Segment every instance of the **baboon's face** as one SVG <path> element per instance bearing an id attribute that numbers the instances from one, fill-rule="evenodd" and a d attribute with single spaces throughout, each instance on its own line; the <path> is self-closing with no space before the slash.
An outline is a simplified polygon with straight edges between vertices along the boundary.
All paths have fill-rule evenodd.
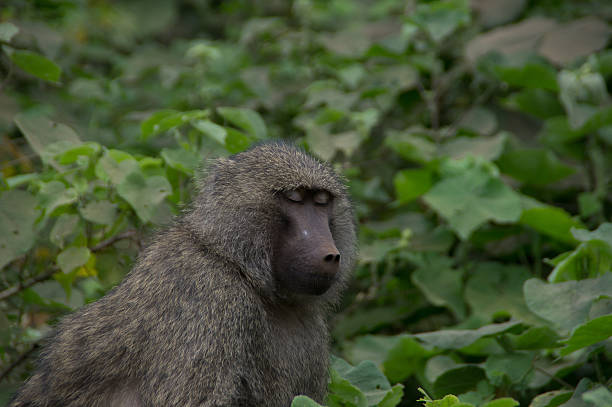
<path id="1" fill-rule="evenodd" d="M 324 190 L 318 190 L 296 189 L 280 193 L 278 197 L 280 212 L 279 222 L 273 233 L 273 255 L 272 264 L 277 282 L 285 289 L 298 294 L 320 295 L 326 292 L 335 281 L 341 260 L 331 232 L 333 198 L 331 194 Z"/>

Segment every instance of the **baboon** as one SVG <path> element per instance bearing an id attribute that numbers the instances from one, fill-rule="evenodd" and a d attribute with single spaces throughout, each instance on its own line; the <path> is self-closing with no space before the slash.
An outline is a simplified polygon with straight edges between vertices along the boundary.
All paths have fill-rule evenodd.
<path id="1" fill-rule="evenodd" d="M 168 228 L 152 240 L 124 281 L 99 300 L 64 318 L 42 351 L 37 370 L 18 392 L 10 406 L 50 407 L 65 406 L 93 407 L 222 406 L 289 406 L 294 396 L 304 394 L 322 403 L 326 394 L 328 373 L 328 313 L 336 303 L 350 275 L 355 256 L 355 228 L 352 209 L 342 179 L 327 165 L 291 145 L 277 142 L 255 146 L 245 152 L 217 160 L 211 165 L 190 208 Z"/>

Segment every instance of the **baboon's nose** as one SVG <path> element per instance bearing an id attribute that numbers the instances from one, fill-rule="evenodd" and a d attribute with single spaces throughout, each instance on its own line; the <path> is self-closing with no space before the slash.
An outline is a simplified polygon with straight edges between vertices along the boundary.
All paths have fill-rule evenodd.
<path id="1" fill-rule="evenodd" d="M 340 255 L 335 245 L 331 245 L 333 246 L 327 248 L 323 253 L 325 253 L 322 259 L 323 261 L 321 265 L 322 271 L 325 273 L 334 274 L 338 271 L 340 259 Z"/>

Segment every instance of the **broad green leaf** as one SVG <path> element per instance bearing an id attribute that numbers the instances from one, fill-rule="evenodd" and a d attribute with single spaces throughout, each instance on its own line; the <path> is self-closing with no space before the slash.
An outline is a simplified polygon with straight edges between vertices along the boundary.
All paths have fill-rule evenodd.
<path id="1" fill-rule="evenodd" d="M 470 11 L 466 1 L 458 0 L 449 0 L 445 1 L 436 1 L 425 4 L 419 4 L 412 15 L 411 20 L 428 34 L 434 42 L 438 43 L 451 34 L 460 27 L 467 25 L 470 20 Z"/>
<path id="2" fill-rule="evenodd" d="M 499 179 L 478 168 L 470 168 L 461 173 L 444 178 L 430 189 L 423 197 L 424 201 L 446 219 L 452 227 L 463 240 L 467 239 L 474 230 L 489 220 L 504 223 L 517 221 L 521 213 L 519 196 Z"/>
<path id="3" fill-rule="evenodd" d="M 465 297 L 474 315 L 487 322 L 500 316 L 509 317 L 531 323 L 543 322 L 529 311 L 522 296 L 523 283 L 532 275 L 523 267 L 516 265 L 507 265 L 491 262 L 479 262 L 470 275 L 465 287 Z M 496 293 L 492 297 L 491 293 Z"/>
<path id="4" fill-rule="evenodd" d="M 400 335 L 398 341 L 390 350 L 383 364 L 383 369 L 386 376 L 393 382 L 401 382 L 412 375 L 420 371 L 424 366 L 424 362 L 431 352 L 427 350 L 413 338 L 407 335 Z"/>
<path id="5" fill-rule="evenodd" d="M 555 390 L 537 395 L 532 401 L 529 407 L 557 407 L 569 400 L 573 393 L 569 391 L 559 390 Z"/>
<path id="6" fill-rule="evenodd" d="M 572 234 L 578 241 L 585 242 L 596 240 L 603 242 L 612 248 L 612 223 L 605 222 L 601 224 L 597 229 L 591 232 L 585 229 L 579 229 L 573 228 L 571 231 Z"/>
<path id="7" fill-rule="evenodd" d="M 558 282 L 572 280 L 578 280 L 586 278 L 592 278 L 610 271 L 612 268 L 612 247 L 600 240 L 591 240 L 582 243 L 573 251 L 568 253 L 564 253 L 551 261 L 556 266 L 547 278 L 549 282 Z"/>
<path id="8" fill-rule="evenodd" d="M 54 158 L 57 154 L 62 152 L 67 149 L 80 145 L 81 141 L 73 129 L 61 123 L 54 122 L 39 114 L 31 114 L 19 113 L 14 119 L 17 126 L 21 131 L 34 151 L 39 155 L 44 163 L 56 166 L 58 168 Z M 58 150 L 57 146 L 65 146 Z"/>
<path id="9" fill-rule="evenodd" d="M 587 402 L 592 403 L 592 405 L 596 407 L 603 406 L 612 406 L 612 393 L 609 389 L 604 386 L 599 386 L 595 388 L 587 391 L 582 394 L 582 399 Z"/>
<path id="10" fill-rule="evenodd" d="M 118 150 L 107 150 L 103 156 L 98 161 L 95 168 L 95 173 L 98 178 L 106 182 L 110 182 L 116 185 L 120 184 L 127 175 L 135 171 L 139 171 L 139 165 L 135 158 L 128 153 Z"/>
<path id="11" fill-rule="evenodd" d="M 469 131 L 481 136 L 487 136 L 493 133 L 498 127 L 498 122 L 494 112 L 484 107 L 478 106 L 466 112 L 457 125 L 458 128 Z"/>
<path id="12" fill-rule="evenodd" d="M 69 247 L 58 254 L 57 259 L 57 265 L 59 266 L 63 273 L 69 273 L 73 271 L 77 268 L 85 265 L 88 261 L 91 254 L 90 250 L 86 247 Z"/>
<path id="13" fill-rule="evenodd" d="M 254 140 L 248 136 L 240 131 L 236 130 L 232 128 L 226 128 L 227 134 L 225 140 L 225 146 L 228 151 L 233 154 L 243 151 L 249 147 Z"/>
<path id="14" fill-rule="evenodd" d="M 570 232 L 571 228 L 582 228 L 583 226 L 578 220 L 574 220 L 567 212 L 560 208 L 549 206 L 542 206 L 526 209 L 524 210 L 520 218 L 519 222 L 524 225 L 528 226 L 545 235 L 562 242 L 574 245 L 576 241 Z"/>
<path id="15" fill-rule="evenodd" d="M 492 355 L 488 357 L 484 365 L 485 373 L 491 384 L 495 386 L 502 386 L 510 384 L 519 385 L 523 382 L 526 382 L 527 376 L 533 369 L 532 364 L 535 356 L 531 353 L 526 353 L 517 352 L 510 354 Z"/>
<path id="16" fill-rule="evenodd" d="M 564 164 L 549 150 L 537 149 L 524 149 L 511 151 L 503 154 L 497 161 L 500 171 L 526 184 L 537 185 L 544 185 L 558 181 L 574 173 L 574 169 Z"/>
<path id="17" fill-rule="evenodd" d="M 462 291 L 464 270 L 453 269 L 448 265 L 444 265 L 434 261 L 432 264 L 417 269 L 411 276 L 413 282 L 423 293 L 431 303 L 437 306 L 446 306 L 452 311 L 459 320 L 465 319 L 466 313 L 466 308 L 463 299 Z"/>
<path id="18" fill-rule="evenodd" d="M 262 140 L 267 138 L 267 130 L 264 122 L 258 113 L 250 109 L 227 107 L 221 107 L 216 110 L 225 120 L 243 130 L 252 137 L 258 140 Z"/>
<path id="19" fill-rule="evenodd" d="M 403 396 L 403 390 L 404 386 L 401 384 L 395 384 L 391 389 L 385 396 L 378 404 L 378 407 L 394 407 L 398 405 L 401 401 Z"/>
<path id="20" fill-rule="evenodd" d="M 39 193 L 38 192 L 39 205 L 45 212 L 45 216 L 51 215 L 56 208 L 71 204 L 77 201 L 78 197 L 77 191 L 73 188 L 67 188 L 61 181 L 50 181 L 50 182 L 42 184 Z"/>
<path id="21" fill-rule="evenodd" d="M 553 148 L 559 144 L 572 143 L 585 137 L 586 133 L 579 130 L 575 130 L 571 128 L 568 122 L 567 116 L 557 116 L 544 121 L 544 124 L 540 134 L 541 140 Z"/>
<path id="22" fill-rule="evenodd" d="M 40 213 L 36 208 L 36 198 L 26 191 L 16 190 L 3 191 L 0 195 L 0 269 L 13 260 L 26 253 L 33 245 L 37 236 L 35 228 L 35 223 Z"/>
<path id="23" fill-rule="evenodd" d="M 403 203 L 411 201 L 424 194 L 431 186 L 433 182 L 433 175 L 431 170 L 423 168 L 424 169 L 415 169 L 403 170 L 397 173 L 394 178 L 395 190 L 399 201 Z"/>
<path id="24" fill-rule="evenodd" d="M 175 127 L 185 124 L 194 120 L 207 117 L 209 113 L 208 110 L 197 110 L 181 112 L 182 111 L 168 110 L 159 110 L 141 123 L 141 138 L 145 140 L 152 136 L 156 135 Z"/>
<path id="25" fill-rule="evenodd" d="M 227 132 L 225 128 L 207 120 L 195 120 L 192 124 L 192 126 L 199 130 L 210 138 L 218 142 L 223 145 L 227 144 L 226 143 Z"/>
<path id="26" fill-rule="evenodd" d="M 499 79 L 511 85 L 528 88 L 549 90 L 555 92 L 558 90 L 557 79 L 557 72 L 552 66 L 541 63 L 527 63 L 516 67 L 499 65 L 495 67 L 493 71 Z"/>
<path id="27" fill-rule="evenodd" d="M 61 248 L 63 248 L 65 243 L 67 239 L 73 236 L 78 232 L 79 220 L 78 215 L 64 213 L 57 219 L 51 231 L 49 236 L 52 243 Z"/>
<path id="28" fill-rule="evenodd" d="M 456 137 L 449 140 L 441 146 L 440 154 L 448 156 L 454 159 L 460 160 L 468 156 L 477 157 L 481 157 L 486 160 L 491 161 L 497 159 L 502 152 L 508 138 L 507 133 L 501 132 L 496 135 L 491 137 Z"/>
<path id="29" fill-rule="evenodd" d="M 111 225 L 115 221 L 116 215 L 116 205 L 107 200 L 102 200 L 98 201 L 94 201 L 89 203 L 84 207 L 80 208 L 80 212 L 84 219 L 94 223 L 106 225 Z"/>
<path id="30" fill-rule="evenodd" d="M 458 363 L 450 357 L 446 355 L 437 355 L 427 360 L 425 368 L 425 376 L 430 382 L 434 382 L 439 376 L 448 370 L 453 369 L 462 365 L 463 364 Z"/>
<path id="31" fill-rule="evenodd" d="M 567 332 L 584 323 L 589 319 L 589 313 L 595 300 L 601 296 L 609 296 L 612 291 L 612 273 L 607 273 L 597 278 L 551 284 L 534 278 L 526 281 L 523 288 L 526 304 L 532 312 L 551 322 L 556 326 Z"/>
<path id="32" fill-rule="evenodd" d="M 412 162 L 427 163 L 435 157 L 436 151 L 436 145 L 423 136 L 423 130 L 415 129 L 406 132 L 390 131 L 385 139 L 385 143 L 392 149 L 405 159 Z"/>
<path id="33" fill-rule="evenodd" d="M 483 407 L 515 407 L 520 405 L 521 404 L 517 401 L 511 398 L 505 397 L 507 398 L 502 398 L 494 400 L 491 401 L 483 405 Z"/>
<path id="34" fill-rule="evenodd" d="M 19 28 L 13 24 L 9 22 L 3 22 L 1 23 L 0 24 L 0 41 L 6 42 L 10 42 L 14 35 L 15 35 L 19 32 Z"/>
<path id="35" fill-rule="evenodd" d="M 101 149 L 100 143 L 92 142 L 85 142 L 75 147 L 70 148 L 62 152 L 62 153 L 55 157 L 61 165 L 66 165 L 74 163 L 81 156 L 91 156 L 97 154 Z"/>
<path id="36" fill-rule="evenodd" d="M 40 178 L 40 174 L 36 173 L 30 173 L 26 174 L 17 175 L 12 177 L 6 178 L 6 182 L 9 189 L 12 189 L 25 184 L 29 184 L 32 181 L 38 180 Z"/>
<path id="37" fill-rule="evenodd" d="M 387 393 L 391 391 L 391 387 L 386 377 L 380 371 L 372 361 L 364 361 L 354 367 L 349 365 L 345 362 L 341 366 L 337 360 L 332 367 L 342 379 L 347 381 L 361 392 L 365 396 L 366 406 L 376 405 L 386 397 Z M 335 382 L 332 378 L 332 384 L 329 388 L 334 391 L 332 386 Z"/>
<path id="38" fill-rule="evenodd" d="M 528 350 L 553 348 L 561 346 L 558 342 L 560 338 L 556 332 L 547 326 L 536 326 L 528 329 L 519 335 L 510 337 L 514 349 L 521 350 Z"/>
<path id="39" fill-rule="evenodd" d="M 599 107 L 608 102 L 609 98 L 605 82 L 601 74 L 594 72 L 590 72 L 586 70 L 574 71 L 563 70 L 558 75 L 558 81 L 560 89 L 559 96 L 562 103 L 566 111 L 570 125 L 574 129 L 579 129 L 587 124 L 590 120 L 594 119 L 594 115 L 600 112 Z M 588 125 L 590 131 L 594 129 L 595 125 L 592 123 Z M 601 119 L 595 119 L 595 123 L 603 124 Z"/>
<path id="40" fill-rule="evenodd" d="M 463 330 L 451 329 L 416 334 L 412 336 L 428 344 L 441 349 L 460 349 L 472 344 L 481 338 L 489 337 L 508 332 L 519 327 L 520 322 L 516 321 L 511 321 L 503 323 L 487 325 L 475 330 Z"/>
<path id="41" fill-rule="evenodd" d="M 196 169 L 202 160 L 201 156 L 195 152 L 186 150 L 182 148 L 172 149 L 163 148 L 161 152 L 161 155 L 165 162 L 171 167 L 188 175 L 193 175 Z"/>
<path id="42" fill-rule="evenodd" d="M 560 350 L 561 355 L 567 355 L 573 352 L 609 338 L 612 336 L 612 315 L 605 315 L 594 319 L 593 319 L 579 326 L 575 329 L 567 342 L 567 346 Z"/>
<path id="43" fill-rule="evenodd" d="M 296 396 L 293 400 L 291 406 L 292 407 L 323 407 L 323 406 L 306 396 Z"/>
<path id="44" fill-rule="evenodd" d="M 147 178 L 140 172 L 134 171 L 126 176 L 117 187 L 117 191 L 121 197 L 125 199 L 130 204 L 137 214 L 141 221 L 145 223 L 151 220 L 158 206 L 172 191 L 172 187 L 166 178 L 161 176 L 154 176 Z"/>
<path id="45" fill-rule="evenodd" d="M 25 71 L 41 79 L 51 82 L 58 82 L 62 71 L 60 67 L 52 61 L 37 53 L 25 50 L 20 50 L 12 53 L 10 57 L 13 63 L 14 63 Z"/>
<path id="46" fill-rule="evenodd" d="M 401 335 L 392 336 L 372 335 L 363 335 L 365 336 L 360 336 L 350 342 L 345 343 L 345 354 L 351 363 L 356 364 L 366 360 L 370 360 L 380 366 L 388 357 L 389 352 L 396 346 L 403 336 Z"/>
<path id="47" fill-rule="evenodd" d="M 484 370 L 477 366 L 468 365 L 449 370 L 444 373 L 437 378 L 433 385 L 434 393 L 437 398 L 447 394 L 461 394 L 471 390 L 475 390 L 479 382 L 486 379 Z"/>
<path id="48" fill-rule="evenodd" d="M 542 89 L 525 89 L 514 93 L 504 100 L 505 104 L 509 107 L 538 118 L 541 119 L 547 119 L 559 116 L 564 114 L 564 110 L 560 103 L 556 94 L 550 91 Z"/>

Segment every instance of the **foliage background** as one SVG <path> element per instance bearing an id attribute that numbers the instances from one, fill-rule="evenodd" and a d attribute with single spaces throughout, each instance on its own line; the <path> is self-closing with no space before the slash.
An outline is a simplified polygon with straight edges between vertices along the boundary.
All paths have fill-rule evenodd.
<path id="1" fill-rule="evenodd" d="M 193 176 L 202 160 L 235 153 L 262 139 L 287 138 L 332 162 L 349 180 L 359 227 L 361 259 L 342 311 L 334 318 L 334 358 L 328 404 L 332 406 L 412 406 L 420 396 L 428 406 L 612 406 L 612 239 L 610 178 L 612 174 L 612 53 L 610 49 L 612 6 L 607 0 L 426 1 L 272 0 L 267 2 L 186 0 L 6 0 L 0 8 L 0 158 L 0 394 L 5 401 L 31 371 L 41 340 L 61 316 L 101 296 L 122 279 L 153 230 L 167 224 L 190 200 Z M 294 405 L 316 405 L 305 398 L 296 398 Z"/>

